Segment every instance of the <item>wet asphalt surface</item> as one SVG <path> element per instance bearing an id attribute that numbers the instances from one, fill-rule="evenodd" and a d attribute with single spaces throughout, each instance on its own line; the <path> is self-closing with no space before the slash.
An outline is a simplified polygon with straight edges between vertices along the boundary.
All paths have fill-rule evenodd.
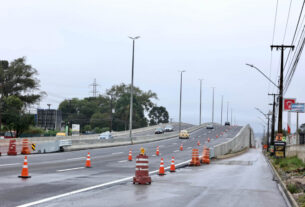
<path id="1" fill-rule="evenodd" d="M 23 156 L 0 156 L 0 206 L 15 206 L 66 193 L 88 187 L 109 182 L 134 175 L 135 161 L 135 157 L 139 152 L 140 147 L 144 147 L 149 158 L 149 165 L 150 171 L 159 170 L 160 158 L 163 157 L 165 162 L 165 167 L 170 165 L 171 157 L 174 156 L 177 164 L 185 161 L 191 159 L 191 152 L 192 148 L 199 148 L 201 153 L 204 143 L 209 146 L 212 146 L 225 141 L 235 136 L 242 127 L 228 127 L 216 125 L 213 130 L 209 130 L 202 128 L 192 133 L 190 139 L 184 140 L 178 139 L 178 137 L 170 139 L 137 145 L 105 148 L 59 153 L 28 155 L 29 172 L 32 178 L 25 180 L 16 177 L 20 174 L 23 162 Z M 92 168 L 84 168 L 87 152 L 91 153 Z M 133 162 L 127 161 L 129 149 L 133 151 Z M 156 146 L 160 146 L 160 156 L 155 156 Z M 183 143 L 184 151 L 178 151 L 181 143 Z M 99 189 L 107 189 L 112 185 L 108 185 Z M 215 137 L 226 130 L 223 136 Z M 211 140 L 211 143 L 207 143 L 208 136 Z M 197 146 L 198 139 L 201 143 L 201 146 Z M 40 204 L 43 206 L 47 204 Z M 112 196 L 117 197 L 117 195 Z"/>
<path id="2" fill-rule="evenodd" d="M 218 161 L 214 161 L 209 165 L 203 165 L 199 167 L 189 167 L 178 170 L 174 173 L 168 173 L 164 176 L 152 175 L 152 185 L 134 185 L 130 182 L 110 187 L 106 189 L 97 189 L 76 194 L 39 205 L 37 206 L 58 207 L 56 206 L 77 207 L 84 206 L 97 207 L 101 206 L 108 207 L 125 206 L 140 207 L 145 206 L 150 207 L 166 207 L 170 206 L 181 207 L 195 207 L 202 206 L 225 207 L 268 207 L 272 206 L 281 207 L 287 207 L 286 203 L 282 196 L 272 175 L 271 170 L 261 152 L 256 149 L 250 149 L 247 153 L 233 158 Z"/>

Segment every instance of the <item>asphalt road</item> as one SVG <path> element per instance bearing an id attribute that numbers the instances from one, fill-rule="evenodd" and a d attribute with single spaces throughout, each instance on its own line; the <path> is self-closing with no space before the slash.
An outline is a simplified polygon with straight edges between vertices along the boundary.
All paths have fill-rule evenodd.
<path id="1" fill-rule="evenodd" d="M 149 207 L 166 207 L 170 206 L 181 207 L 195 207 L 202 206 L 225 207 L 271 207 L 269 206 L 283 207 L 287 206 L 286 202 L 278 188 L 277 183 L 273 180 L 273 176 L 270 168 L 261 152 L 256 149 L 250 149 L 248 152 L 240 156 L 224 160 L 214 161 L 209 165 L 205 165 L 198 167 L 190 167 L 181 169 L 174 173 L 169 173 L 164 176 L 160 176 L 156 175 L 152 176 L 153 183 L 149 186 L 134 185 L 130 182 L 108 188 L 103 190 L 97 189 L 54 200 L 37 206 L 58 207 L 56 206 L 75 207 L 85 206 L 96 207 L 102 206 L 107 207 L 125 206 L 140 207 L 144 206 Z M 116 195 L 120 195 L 118 200 Z"/>
<path id="2" fill-rule="evenodd" d="M 32 178 L 25 180 L 16 177 L 20 174 L 23 162 L 23 156 L 4 156 L 0 157 L 0 206 L 15 206 L 28 203 L 50 197 L 64 194 L 73 191 L 101 184 L 101 188 L 107 188 L 113 185 L 112 181 L 132 176 L 134 175 L 135 161 L 135 157 L 139 152 L 140 147 L 144 147 L 149 158 L 149 167 L 151 172 L 159 169 L 160 162 L 160 158 L 163 157 L 165 162 L 165 166 L 169 166 L 173 155 L 177 164 L 185 161 L 191 159 L 191 152 L 192 148 L 199 148 L 201 153 L 202 146 L 198 147 L 197 144 L 198 139 L 203 145 L 210 136 L 211 142 L 205 144 L 210 145 L 214 145 L 232 138 L 242 127 L 227 127 L 215 125 L 215 129 L 209 130 L 203 128 L 191 133 L 191 138 L 188 140 L 182 140 L 175 138 L 143 144 L 128 146 L 94 149 L 90 151 L 92 159 L 92 168 L 84 168 L 87 150 L 60 153 L 28 155 L 29 171 Z M 132 149 L 134 161 L 129 162 L 127 160 L 129 149 Z M 156 146 L 160 146 L 160 157 L 155 156 Z M 229 130 L 222 136 L 218 138 L 215 137 L 226 129 Z M 179 147 L 182 142 L 185 151 L 179 151 Z M 110 184 L 102 185 L 106 183 Z"/>

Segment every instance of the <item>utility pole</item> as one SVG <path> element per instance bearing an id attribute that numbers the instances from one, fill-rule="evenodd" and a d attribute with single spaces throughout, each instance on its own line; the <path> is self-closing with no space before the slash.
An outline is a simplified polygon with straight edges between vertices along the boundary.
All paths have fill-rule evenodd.
<path id="1" fill-rule="evenodd" d="M 180 97 L 179 112 L 179 134 L 181 130 L 181 112 L 182 98 L 182 75 L 184 71 L 185 73 L 185 70 L 181 70 L 183 71 L 178 71 L 181 73 L 180 78 Z"/>
<path id="2" fill-rule="evenodd" d="M 215 87 L 212 87 L 213 91 L 212 96 L 212 123 L 214 123 L 214 91 Z"/>
<path id="3" fill-rule="evenodd" d="M 135 36 L 137 37 L 130 37 L 128 38 L 132 39 L 133 43 L 132 52 L 132 67 L 131 80 L 130 97 L 130 111 L 129 128 L 129 136 L 131 143 L 132 144 L 133 144 L 132 135 L 132 124 L 133 118 L 132 120 L 133 116 L 133 90 L 134 74 L 134 58 L 135 44 L 135 40 L 141 37 L 139 36 Z"/>
<path id="4" fill-rule="evenodd" d="M 273 48 L 276 48 L 276 50 L 281 50 L 281 68 L 280 73 L 279 96 L 279 109 L 278 126 L 278 133 L 281 133 L 282 135 L 282 120 L 283 102 L 283 84 L 284 60 L 284 50 L 287 48 L 294 49 L 294 46 L 292 45 L 271 45 L 271 50 L 273 50 Z"/>
<path id="5" fill-rule="evenodd" d="M 201 108 L 202 100 L 202 80 L 204 79 L 199 79 L 200 81 L 200 100 L 199 115 L 199 125 L 201 125 L 201 118 L 202 118 L 201 114 L 201 110 L 202 106 Z"/>
<path id="6" fill-rule="evenodd" d="M 221 105 L 221 125 L 222 125 L 223 111 L 223 96 L 222 94 Z"/>
<path id="7" fill-rule="evenodd" d="M 275 104 L 276 106 L 275 97 L 280 94 L 269 94 L 267 95 L 272 95 L 273 97 L 273 104 L 269 104 L 272 105 L 273 105 L 272 116 L 272 121 L 271 136 L 270 145 L 272 146 L 274 145 L 275 131 Z"/>

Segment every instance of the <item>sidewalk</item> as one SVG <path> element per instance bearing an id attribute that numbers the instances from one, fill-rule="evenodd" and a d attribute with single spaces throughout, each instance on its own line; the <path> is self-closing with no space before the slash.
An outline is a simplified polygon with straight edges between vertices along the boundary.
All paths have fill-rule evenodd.
<path id="1" fill-rule="evenodd" d="M 273 178 L 271 170 L 260 151 L 255 149 L 250 149 L 247 153 L 233 158 L 213 162 L 209 165 L 205 165 L 200 167 L 190 167 L 178 170 L 175 174 L 167 172 L 167 175 L 161 177 L 156 175 L 152 176 L 152 184 L 147 186 L 139 185 L 134 185 L 130 182 L 104 189 L 98 189 L 77 194 L 42 204 L 41 206 L 105 206 L 155 206 L 182 206 L 190 206 L 237 207 L 254 207 L 273 206 L 282 207 L 287 206 L 276 184 L 272 179 Z"/>

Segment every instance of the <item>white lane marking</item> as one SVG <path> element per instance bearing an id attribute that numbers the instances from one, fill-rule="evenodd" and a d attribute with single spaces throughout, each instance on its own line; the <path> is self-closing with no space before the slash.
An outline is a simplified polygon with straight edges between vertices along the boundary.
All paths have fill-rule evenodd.
<path id="1" fill-rule="evenodd" d="M 153 155 L 153 157 L 157 155 L 153 154 L 152 157 Z"/>
<path id="2" fill-rule="evenodd" d="M 65 197 L 80 193 L 84 192 L 98 188 L 104 187 L 110 185 L 116 184 L 122 182 L 130 180 L 134 177 L 133 176 L 131 177 L 127 177 L 117 180 L 111 181 L 106 183 L 100 184 L 93 186 L 77 190 L 51 197 L 43 199 L 29 203 L 20 205 L 16 207 L 28 207 L 51 201 L 56 199 Z M 184 165 L 190 162 L 192 160 L 187 160 L 187 161 L 176 164 L 176 167 L 178 167 L 182 165 Z M 154 171 L 149 172 L 149 174 L 153 174 L 159 172 L 159 169 Z M 171 169 L 170 168 L 170 167 L 166 167 L 165 170 Z"/>
<path id="3" fill-rule="evenodd" d="M 186 149 L 191 149 L 193 147 L 189 147 Z"/>
<path id="4" fill-rule="evenodd" d="M 175 150 L 174 153 L 177 152 L 179 152 L 179 150 Z"/>
<path id="5" fill-rule="evenodd" d="M 159 147 L 163 147 L 163 145 L 159 145 Z"/>
<path id="6" fill-rule="evenodd" d="M 57 170 L 57 172 L 61 172 L 70 171 L 80 169 L 86 168 L 84 167 L 76 167 L 78 168 L 73 168 L 67 169 Z"/>
<path id="7" fill-rule="evenodd" d="M 120 163 L 127 162 L 127 160 L 123 160 L 121 161 L 117 161 Z"/>
<path id="8" fill-rule="evenodd" d="M 0 167 L 7 166 L 16 165 L 20 165 L 22 163 L 14 163 L 10 164 L 4 164 L 0 165 Z"/>
<path id="9" fill-rule="evenodd" d="M 173 143 L 173 145 L 177 145 L 179 143 Z"/>
<path id="10" fill-rule="evenodd" d="M 72 160 L 85 159 L 85 157 L 78 157 L 76 158 L 70 158 L 65 160 Z"/>
<path id="11" fill-rule="evenodd" d="M 114 152 L 116 153 L 112 153 L 112 155 L 122 154 L 124 152 Z"/>

